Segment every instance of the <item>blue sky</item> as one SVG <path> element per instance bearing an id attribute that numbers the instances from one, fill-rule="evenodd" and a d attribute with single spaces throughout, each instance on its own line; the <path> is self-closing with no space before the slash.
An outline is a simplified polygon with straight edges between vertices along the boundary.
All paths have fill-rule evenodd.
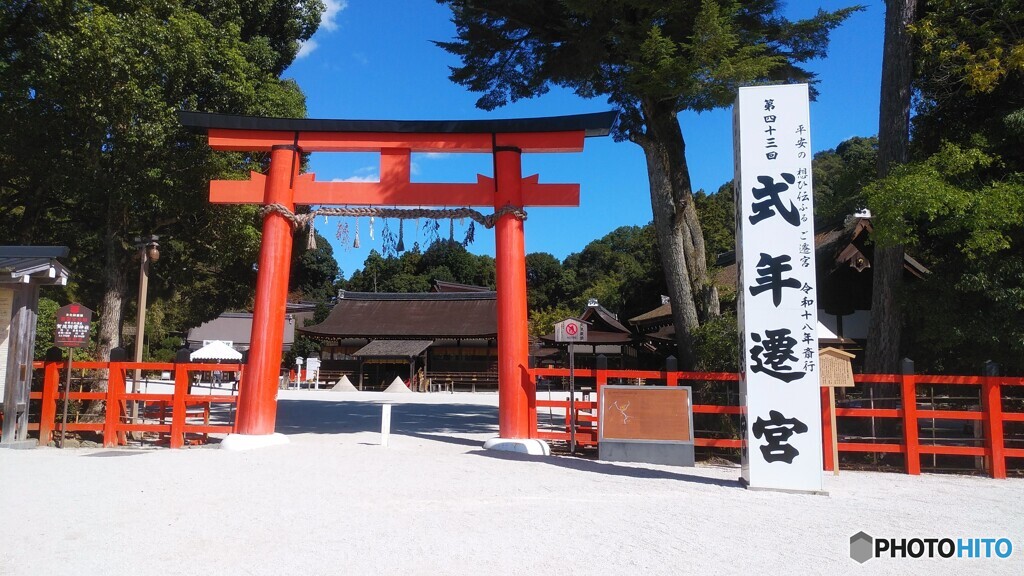
<path id="1" fill-rule="evenodd" d="M 448 81 L 449 66 L 459 65 L 458 60 L 432 44 L 431 40 L 451 40 L 455 33 L 448 9 L 432 0 L 326 0 L 328 7 L 318 32 L 283 76 L 296 80 L 306 94 L 309 117 L 353 119 L 456 119 L 538 117 L 604 111 L 612 108 L 603 98 L 585 100 L 556 87 L 540 98 L 519 102 L 488 113 L 474 107 L 478 95 Z M 539 173 L 541 183 L 581 183 L 581 200 L 579 208 L 530 208 L 526 229 L 526 252 L 548 252 L 562 259 L 621 225 L 643 225 L 652 220 L 645 161 L 639 146 L 626 142 L 617 143 L 609 138 L 588 138 L 584 152 L 576 154 L 524 154 L 523 175 Z M 884 12 L 884 3 L 874 0 L 833 34 L 828 58 L 809 65 L 819 76 L 819 99 L 811 104 L 811 142 L 815 151 L 833 148 L 848 137 L 876 135 Z M 680 116 L 693 187 L 712 192 L 733 176 L 731 108 L 702 114 L 686 113 Z M 413 181 L 473 182 L 477 173 L 491 175 L 490 155 L 413 155 Z M 350 153 L 313 153 L 310 168 L 319 180 L 376 179 L 378 159 L 374 155 Z M 345 278 L 360 267 L 372 247 L 380 251 L 380 237 L 369 241 L 365 221 L 360 223 L 361 248 L 340 244 L 334 236 L 341 218 L 331 218 L 327 224 L 318 219 L 317 231 L 330 238 Z M 784 11 L 789 18 L 810 17 L 819 7 L 832 10 L 854 2 L 807 2 L 790 2 Z M 470 251 L 494 256 L 493 232 L 479 229 Z M 407 221 L 405 245 L 413 242 L 417 225 Z M 456 238 L 462 228 L 456 223 Z"/>

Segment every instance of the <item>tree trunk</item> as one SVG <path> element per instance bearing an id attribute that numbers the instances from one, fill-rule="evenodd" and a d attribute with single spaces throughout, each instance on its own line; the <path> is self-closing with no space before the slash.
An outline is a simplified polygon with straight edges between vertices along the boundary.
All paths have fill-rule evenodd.
<path id="1" fill-rule="evenodd" d="M 120 231 L 109 222 L 104 240 L 105 256 L 103 299 L 99 311 L 100 321 L 97 354 L 99 360 L 104 361 L 109 360 L 111 349 L 120 345 L 124 306 L 127 290 L 125 251 L 122 244 Z"/>
<path id="2" fill-rule="evenodd" d="M 691 279 L 694 283 L 695 298 L 699 317 L 702 322 L 706 322 L 720 315 L 720 303 L 718 291 L 713 279 L 709 275 L 707 268 L 707 259 L 703 231 L 689 185 L 686 187 L 689 200 L 685 205 L 683 213 L 692 246 L 687 263 L 690 268 Z"/>
<path id="3" fill-rule="evenodd" d="M 111 221 L 113 217 L 108 215 L 107 229 L 104 238 L 104 259 L 105 265 L 103 270 L 104 288 L 102 301 L 99 310 L 99 325 L 97 349 L 97 361 L 109 361 L 111 349 L 120 346 L 120 339 L 127 283 L 125 272 L 124 251 L 121 240 L 121 233 Z M 104 417 L 105 400 L 95 400 L 87 403 L 82 416 L 86 421 L 99 421 Z M 91 391 L 106 391 L 110 371 L 105 369 L 96 372 L 90 383 Z"/>
<path id="4" fill-rule="evenodd" d="M 669 294 L 676 333 L 680 367 L 691 370 L 695 364 L 693 348 L 693 331 L 698 328 L 701 322 L 719 314 L 717 289 L 708 277 L 703 236 L 694 203 L 685 155 L 685 145 L 675 112 L 671 107 L 645 101 L 642 106 L 647 126 L 647 134 L 636 139 L 644 151 L 647 163 L 653 217 Z"/>
<path id="5" fill-rule="evenodd" d="M 878 176 L 883 179 L 889 172 L 893 164 L 903 164 L 908 161 L 909 127 L 913 58 L 911 37 L 908 28 L 914 22 L 916 15 L 916 0 L 887 0 L 879 120 Z M 904 245 L 877 246 L 874 252 L 872 306 L 865 363 L 865 371 L 873 373 L 895 373 L 899 370 L 901 326 L 901 316 L 897 297 L 901 287 L 904 255 Z"/>

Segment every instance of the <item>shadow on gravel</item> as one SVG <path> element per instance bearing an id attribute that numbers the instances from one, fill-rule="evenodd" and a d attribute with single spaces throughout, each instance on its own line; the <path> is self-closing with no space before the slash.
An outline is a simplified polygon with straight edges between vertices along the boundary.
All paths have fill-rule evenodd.
<path id="1" fill-rule="evenodd" d="M 475 455 L 506 460 L 538 462 L 555 466 L 586 472 L 608 475 L 648 479 L 662 479 L 675 480 L 698 484 L 711 485 L 732 488 L 743 488 L 739 480 L 729 480 L 704 477 L 690 474 L 673 472 L 662 470 L 639 468 L 628 466 L 623 466 L 608 462 L 595 461 L 569 457 L 541 456 L 536 456 L 519 453 L 490 450 L 476 450 L 468 453 Z"/>
<path id="2" fill-rule="evenodd" d="M 444 434 L 497 434 L 498 412 L 497 407 L 461 404 L 393 404 L 392 409 L 391 432 L 425 439 L 479 446 L 479 441 L 447 436 Z M 380 402 L 345 401 L 341 402 L 330 402 L 307 400 L 278 400 L 276 431 L 285 434 L 336 434 L 380 431 L 382 410 Z"/>

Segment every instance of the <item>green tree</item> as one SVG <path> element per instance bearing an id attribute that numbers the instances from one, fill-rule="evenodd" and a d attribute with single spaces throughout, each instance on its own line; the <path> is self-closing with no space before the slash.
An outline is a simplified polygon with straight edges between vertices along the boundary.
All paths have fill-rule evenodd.
<path id="1" fill-rule="evenodd" d="M 966 2 L 937 1 L 927 3 L 911 29 L 916 43 L 914 86 L 918 92 L 910 164 L 892 169 L 888 176 L 867 189 L 867 200 L 873 214 L 878 244 L 911 245 L 932 272 L 924 281 L 911 283 L 900 292 L 907 313 L 901 317 L 908 333 L 901 351 L 922 362 L 925 368 L 977 372 L 982 361 L 993 359 L 1010 369 L 1021 370 L 1022 346 L 1021 328 L 1024 286 L 1021 220 L 1021 199 L 1024 194 L 1024 160 L 1019 152 L 1024 142 L 1024 38 L 1020 33 L 1024 19 L 1018 2 L 1002 0 L 973 0 Z"/>
<path id="2" fill-rule="evenodd" d="M 839 25 L 856 7 L 833 12 L 819 11 L 814 18 L 793 22 L 781 16 L 777 0 L 730 1 L 696 0 L 521 0 L 437 0 L 451 7 L 458 39 L 437 44 L 462 59 L 462 66 L 454 68 L 450 79 L 484 95 L 476 103 L 488 111 L 512 101 L 544 94 L 552 84 L 567 87 L 583 97 L 604 96 L 621 111 L 616 138 L 630 140 L 643 148 L 647 162 L 654 222 L 673 310 L 682 366 L 693 367 L 692 333 L 700 323 L 718 315 L 718 297 L 707 271 L 704 240 L 693 198 L 685 155 L 685 144 L 676 114 L 684 110 L 704 111 L 732 104 L 737 86 L 761 82 L 814 81 L 814 75 L 800 65 L 825 54 L 829 31 Z"/>
<path id="3" fill-rule="evenodd" d="M 619 227 L 601 238 L 591 242 L 579 253 L 572 254 L 565 259 L 562 267 L 573 272 L 565 280 L 572 279 L 571 284 L 564 282 L 570 288 L 566 293 L 566 303 L 581 310 L 590 298 L 597 298 L 602 305 L 624 317 L 629 317 L 650 309 L 666 291 L 655 235 L 654 225 L 643 226 L 627 226 Z"/>
<path id="4" fill-rule="evenodd" d="M 314 232 L 316 247 L 312 249 L 306 249 L 306 230 L 297 232 L 293 245 L 290 283 L 289 287 L 292 298 L 315 302 L 322 302 L 330 300 L 335 296 L 337 283 L 341 272 L 333 253 L 333 249 L 328 240 L 317 232 Z"/>
<path id="5" fill-rule="evenodd" d="M 864 187 L 877 178 L 877 138 L 854 137 L 840 143 L 836 148 L 819 152 L 814 157 L 813 163 L 815 220 L 819 222 L 836 222 L 867 206 L 863 191 Z"/>
<path id="6" fill-rule="evenodd" d="M 420 252 L 418 244 L 398 256 L 392 255 L 385 257 L 373 249 L 364 262 L 362 269 L 355 272 L 344 285 L 347 290 L 373 292 L 424 292 L 430 290 L 434 279 L 491 288 L 495 285 L 495 263 L 492 257 L 470 254 L 462 244 L 441 238 L 432 243 L 425 252 Z"/>
<path id="7" fill-rule="evenodd" d="M 540 309 L 531 309 L 529 313 L 529 334 L 535 337 L 539 337 L 550 334 L 554 331 L 555 324 L 571 317 L 577 317 L 581 314 L 579 309 L 573 309 L 564 305 L 559 305 Z"/>
<path id="8" fill-rule="evenodd" d="M 526 275 L 528 310 L 541 310 L 564 300 L 562 292 L 561 278 L 563 274 L 561 262 L 550 253 L 531 253 L 526 255 Z"/>
<path id="9" fill-rule="evenodd" d="M 132 237 L 139 234 L 160 234 L 163 258 L 152 269 L 151 298 L 173 300 L 175 313 L 167 319 L 181 327 L 193 326 L 249 299 L 260 224 L 253 207 L 209 207 L 206 191 L 208 179 L 241 176 L 263 164 L 264 155 L 213 154 L 198 136 L 183 130 L 175 115 L 180 109 L 282 116 L 303 116 L 304 99 L 296 84 L 277 77 L 296 55 L 297 41 L 310 38 L 317 26 L 323 5 L 319 0 L 265 0 L 257 3 L 226 0 L 17 0 L 0 5 L 0 168 L 0 242 L 58 244 L 75 242 L 68 264 L 74 273 L 69 295 L 98 309 L 100 325 L 98 352 L 102 359 L 119 343 L 126 302 L 138 267 Z"/>
<path id="10" fill-rule="evenodd" d="M 877 240 L 882 243 L 913 246 L 921 258 L 929 264 L 930 276 L 905 288 L 906 324 L 910 333 L 905 349 L 926 368 L 939 371 L 965 371 L 975 374 L 986 360 L 997 360 L 1009 369 L 1024 369 L 1024 251 L 1024 234 L 1019 223 L 1024 220 L 1024 173 L 1002 174 L 1000 157 L 981 151 L 948 143 L 925 160 L 894 169 L 889 176 L 867 188 L 868 202 L 878 214 L 874 219 Z"/>
<path id="11" fill-rule="evenodd" d="M 416 268 L 419 273 L 429 276 L 431 280 L 442 280 L 478 286 L 493 288 L 495 284 L 495 264 L 493 258 L 485 256 L 472 255 L 461 243 L 445 239 L 439 239 L 430 244 L 418 263 Z"/>
<path id="12" fill-rule="evenodd" d="M 714 194 L 707 194 L 702 190 L 697 191 L 694 196 L 695 205 L 701 217 L 708 267 L 713 266 L 720 254 L 735 250 L 735 209 L 733 183 L 730 181 L 721 185 Z"/>

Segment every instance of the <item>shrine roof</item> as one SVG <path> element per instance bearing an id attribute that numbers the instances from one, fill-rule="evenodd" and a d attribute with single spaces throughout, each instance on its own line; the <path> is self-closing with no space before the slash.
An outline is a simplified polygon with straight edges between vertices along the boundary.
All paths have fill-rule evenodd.
<path id="1" fill-rule="evenodd" d="M 320 324 L 295 329 L 311 337 L 334 339 L 350 337 L 360 337 L 376 339 L 422 340 L 442 338 L 494 338 L 497 332 L 496 292 L 367 293 L 342 291 L 329 316 Z"/>
<path id="2" fill-rule="evenodd" d="M 358 120 L 260 117 L 187 111 L 178 111 L 179 120 L 185 127 L 204 132 L 211 129 L 236 130 L 301 132 L 415 133 L 460 133 L 469 134 L 559 132 L 584 131 L 587 137 L 608 136 L 619 114 L 615 111 L 585 114 L 532 118 L 469 120 Z"/>
<path id="3" fill-rule="evenodd" d="M 0 246 L 0 283 L 8 284 L 13 283 L 25 283 L 66 285 L 70 274 L 68 270 L 56 259 L 68 256 L 69 248 L 64 246 Z"/>
<path id="4" fill-rule="evenodd" d="M 352 354 L 353 356 L 370 358 L 377 357 L 402 357 L 409 358 L 417 356 L 433 344 L 433 340 L 374 340 Z"/>

